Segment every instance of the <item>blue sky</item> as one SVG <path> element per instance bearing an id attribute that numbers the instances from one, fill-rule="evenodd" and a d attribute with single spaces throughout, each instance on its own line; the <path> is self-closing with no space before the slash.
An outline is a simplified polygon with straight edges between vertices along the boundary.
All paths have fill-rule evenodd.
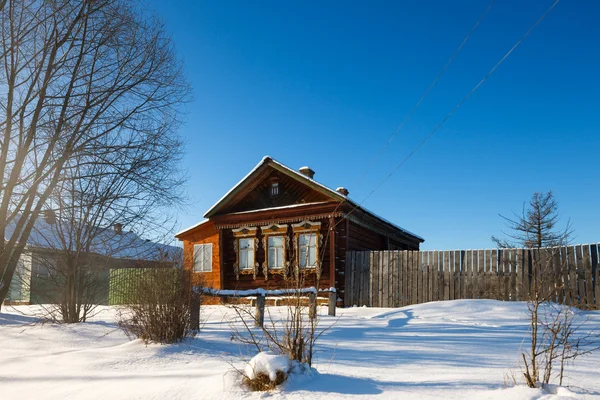
<path id="1" fill-rule="evenodd" d="M 346 186 L 354 200 L 361 202 L 496 63 L 554 1 L 498 0 L 436 87 L 365 177 L 361 176 L 488 5 L 488 0 L 446 2 L 430 0 L 360 2 L 214 2 L 173 0 L 150 2 L 150 7 L 163 17 L 183 60 L 195 95 L 181 133 L 188 144 L 183 166 L 188 172 L 189 207 L 177 214 L 182 228 L 199 222 L 204 212 L 267 154 L 295 169 L 307 164 L 316 171 L 315 179 L 331 187 Z M 554 191 L 564 220 L 571 218 L 578 243 L 600 242 L 600 162 L 598 158 L 600 146 L 600 64 L 600 3 L 595 1 L 563 0 L 486 82 L 402 168 L 364 202 L 364 206 L 425 238 L 424 249 L 484 248 L 493 247 L 490 237 L 505 228 L 499 215 L 519 211 L 534 191 Z"/>

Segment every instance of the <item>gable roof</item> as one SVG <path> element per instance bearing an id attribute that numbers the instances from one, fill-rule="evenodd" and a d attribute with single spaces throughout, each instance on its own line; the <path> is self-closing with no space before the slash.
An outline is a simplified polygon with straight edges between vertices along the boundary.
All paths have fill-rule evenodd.
<path id="1" fill-rule="evenodd" d="M 209 218 L 217 214 L 219 210 L 223 209 L 234 196 L 246 187 L 250 182 L 252 177 L 269 166 L 270 167 L 296 180 L 301 182 L 330 198 L 334 201 L 346 201 L 347 197 L 324 185 L 306 176 L 299 172 L 294 170 L 275 160 L 269 156 L 265 156 L 254 168 L 220 199 L 204 214 L 204 218 Z"/>
<path id="2" fill-rule="evenodd" d="M 347 203 L 354 208 L 359 209 L 384 223 L 393 227 L 423 242 L 423 238 L 385 219 L 352 200 L 348 197 L 312 179 L 297 171 L 292 169 L 268 156 L 265 156 L 254 168 L 235 185 L 222 197 L 204 214 L 204 218 L 208 219 L 218 214 L 218 212 L 226 208 L 229 202 L 241 191 L 247 187 L 252 182 L 252 178 L 265 169 L 270 167 L 300 182 L 305 184 L 314 190 L 321 193 L 334 201 Z M 200 223 L 181 231 L 176 235 L 179 235 L 197 227 Z M 298 205 L 289 205 L 277 208 L 287 208 L 296 206 Z"/>

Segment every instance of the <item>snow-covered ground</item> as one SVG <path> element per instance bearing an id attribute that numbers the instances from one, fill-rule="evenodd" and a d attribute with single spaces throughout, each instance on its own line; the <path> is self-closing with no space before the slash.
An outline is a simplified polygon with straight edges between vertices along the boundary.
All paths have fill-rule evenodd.
<path id="1" fill-rule="evenodd" d="M 249 354 L 232 342 L 226 307 L 208 305 L 204 310 L 206 321 L 199 336 L 180 345 L 145 345 L 140 341 L 130 341 L 116 326 L 114 309 L 106 308 L 89 323 L 74 325 L 35 324 L 36 319 L 31 317 L 32 307 L 3 307 L 0 317 L 0 399 L 196 399 L 261 398 L 265 396 L 289 399 L 381 398 L 386 399 L 511 399 L 600 398 L 600 353 L 581 359 L 568 371 L 567 389 L 560 388 L 551 394 L 523 387 L 505 388 L 504 379 L 518 364 L 519 349 L 526 335 L 525 304 L 482 300 L 461 300 L 425 304 L 396 309 L 366 308 L 338 309 L 338 317 L 327 317 L 325 308 L 321 309 L 321 326 L 333 326 L 321 337 L 314 365 L 320 373 L 310 378 L 288 382 L 283 389 L 269 395 L 244 392 L 232 385 L 230 362 L 243 369 L 239 356 Z M 600 331 L 600 312 L 589 313 L 588 328 Z M 283 312 L 284 307 L 270 307 L 272 313 Z"/>

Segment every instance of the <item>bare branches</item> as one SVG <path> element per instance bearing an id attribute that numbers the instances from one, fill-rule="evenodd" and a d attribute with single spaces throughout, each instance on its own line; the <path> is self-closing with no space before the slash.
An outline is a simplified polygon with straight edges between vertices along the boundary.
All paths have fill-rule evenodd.
<path id="1" fill-rule="evenodd" d="M 159 268 L 148 270 L 134 282 L 132 296 L 133 304 L 129 304 L 119 317 L 119 325 L 127 335 L 133 338 L 140 338 L 146 342 L 165 343 L 173 343 L 182 341 L 188 337 L 192 337 L 197 333 L 192 324 L 191 312 L 192 308 L 192 296 L 196 296 L 191 289 L 191 274 L 187 271 L 177 268 Z"/>
<path id="2" fill-rule="evenodd" d="M 259 352 L 267 349 L 286 356 L 292 361 L 306 364 L 311 367 L 315 350 L 315 344 L 319 338 L 328 328 L 319 329 L 319 319 L 317 315 L 311 315 L 310 308 L 303 293 L 300 289 L 303 285 L 303 275 L 292 283 L 293 295 L 286 297 L 286 314 L 280 319 L 271 314 L 267 308 L 267 321 L 261 326 L 258 322 L 257 317 L 247 305 L 232 304 L 236 317 L 235 321 L 240 321 L 244 329 L 238 329 L 232 323 L 232 339 L 238 342 L 251 347 Z M 253 328 L 257 324 L 260 328 Z"/>
<path id="3" fill-rule="evenodd" d="M 121 0 L 44 2 L 39 0 L 9 1 L 0 0 L 0 81 L 7 89 L 0 91 L 0 275 L 0 301 L 4 298 L 18 259 L 42 209 L 53 206 L 61 180 L 79 176 L 83 179 L 100 174 L 108 177 L 101 185 L 83 184 L 82 190 L 103 190 L 108 187 L 119 186 L 137 194 L 129 199 L 130 206 L 141 200 L 147 211 L 160 205 L 178 203 L 181 198 L 180 186 L 182 178 L 177 169 L 182 144 L 175 131 L 181 121 L 180 106 L 189 99 L 190 89 L 183 77 L 181 65 L 175 54 L 172 43 L 159 20 L 140 12 L 137 4 Z"/>
<path id="4" fill-rule="evenodd" d="M 558 303 L 564 283 L 555 280 L 552 265 L 553 260 L 558 260 L 557 254 L 559 247 L 541 249 L 536 253 L 531 284 L 530 298 L 527 303 L 530 328 L 529 332 L 530 340 L 530 348 L 521 354 L 523 361 L 523 374 L 526 384 L 530 387 L 543 387 L 556 381 L 562 386 L 567 364 L 575 359 L 600 349 L 600 335 L 587 329 L 587 318 L 583 312 L 564 303 Z M 560 277 L 567 267 L 566 259 L 556 270 Z"/>

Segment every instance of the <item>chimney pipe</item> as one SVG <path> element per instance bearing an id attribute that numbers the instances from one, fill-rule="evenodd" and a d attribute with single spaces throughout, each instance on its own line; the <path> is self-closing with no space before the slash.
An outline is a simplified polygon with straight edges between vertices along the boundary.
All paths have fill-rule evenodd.
<path id="1" fill-rule="evenodd" d="M 299 169 L 299 171 L 300 173 L 307 177 L 311 179 L 313 179 L 314 175 L 315 175 L 315 171 L 308 167 L 309 166 L 304 166 Z"/>
<path id="2" fill-rule="evenodd" d="M 49 224 L 53 224 L 56 223 L 56 215 L 54 211 L 49 209 L 47 210 L 45 210 L 42 212 L 45 222 Z"/>
<path id="3" fill-rule="evenodd" d="M 339 187 L 335 190 L 339 193 L 342 194 L 342 195 L 347 197 L 349 195 L 349 191 L 345 188 L 343 187 Z"/>

